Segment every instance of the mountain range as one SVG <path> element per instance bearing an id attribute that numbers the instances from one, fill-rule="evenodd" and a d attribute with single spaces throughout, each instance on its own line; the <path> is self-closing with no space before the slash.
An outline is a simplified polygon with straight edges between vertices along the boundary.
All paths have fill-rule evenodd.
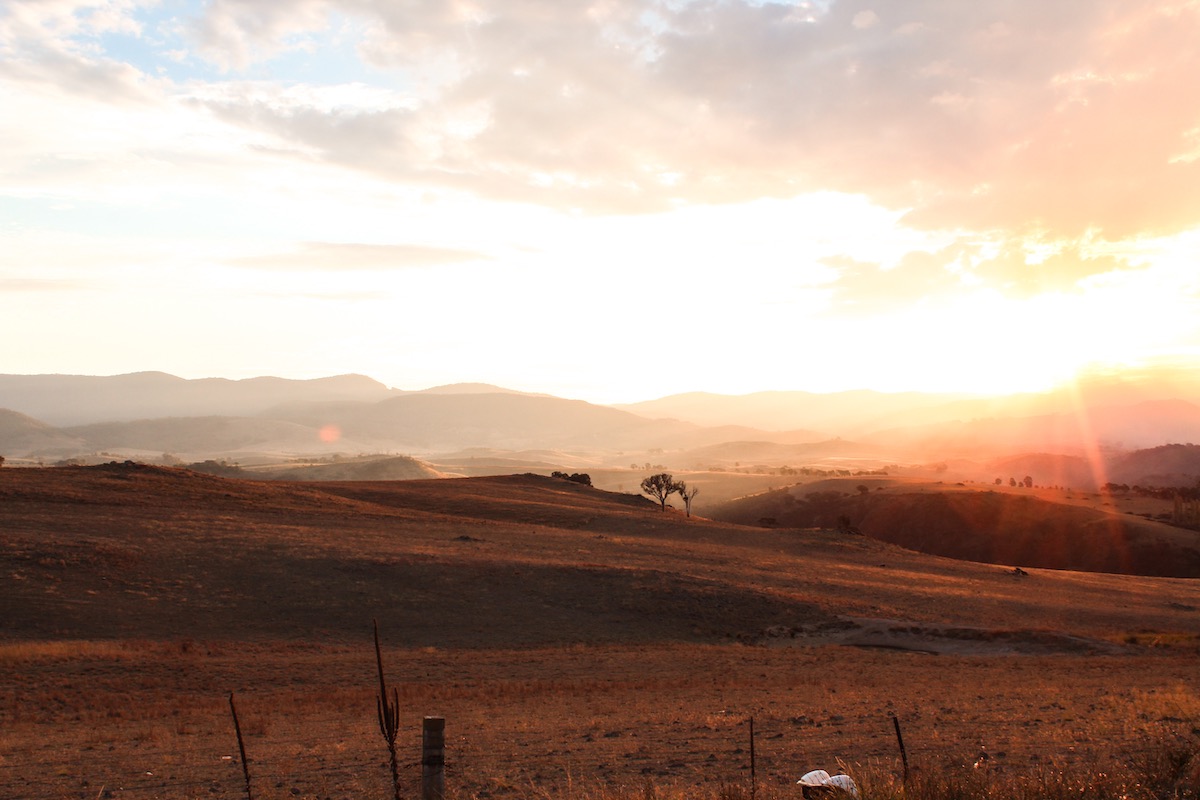
<path id="1" fill-rule="evenodd" d="M 405 392 L 358 374 L 307 380 L 273 378 L 188 380 L 156 371 L 114 376 L 0 375 L 0 452 L 13 463 L 119 459 L 184 461 L 227 458 L 248 464 L 334 455 L 405 454 L 436 462 L 437 456 L 481 448 L 494 456 L 527 451 L 562 453 L 568 462 L 613 466 L 647 465 L 696 470 L 802 467 L 873 469 L 895 464 L 945 463 L 982 478 L 999 468 L 1016 472 L 1032 459 L 1064 472 L 1080 486 L 1101 458 L 1110 461 L 1123 453 L 1175 443 L 1200 442 L 1200 383 L 1186 375 L 1153 373 L 1092 378 L 1053 392 L 992 398 L 946 394 L 855 391 L 834 393 L 766 392 L 737 396 L 690 393 L 617 407 L 519 392 L 485 384 L 459 384 Z M 1153 464 L 1135 474 L 1189 475 L 1200 470 L 1192 464 Z"/>

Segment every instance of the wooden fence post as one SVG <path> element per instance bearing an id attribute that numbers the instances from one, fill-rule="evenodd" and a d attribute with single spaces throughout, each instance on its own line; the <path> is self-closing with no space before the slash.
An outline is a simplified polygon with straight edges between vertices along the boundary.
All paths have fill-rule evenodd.
<path id="1" fill-rule="evenodd" d="M 422 800 L 445 800 L 445 773 L 444 736 L 445 718 L 426 716 L 423 721 L 422 742 Z"/>
<path id="2" fill-rule="evenodd" d="M 897 739 L 902 760 L 903 770 L 903 780 L 906 785 L 909 779 L 909 769 L 907 755 L 902 735 L 898 717 L 893 715 L 892 719 Z"/>
<path id="3" fill-rule="evenodd" d="M 751 795 L 751 800 L 755 800 L 756 796 L 757 783 L 756 778 L 756 757 L 755 742 L 754 719 L 752 715 L 749 719 L 750 759 Z"/>
<path id="4" fill-rule="evenodd" d="M 229 704 L 234 724 L 239 750 L 243 774 L 247 800 L 252 800 L 250 776 L 244 743 L 239 721 L 236 710 L 233 693 L 229 694 Z"/>

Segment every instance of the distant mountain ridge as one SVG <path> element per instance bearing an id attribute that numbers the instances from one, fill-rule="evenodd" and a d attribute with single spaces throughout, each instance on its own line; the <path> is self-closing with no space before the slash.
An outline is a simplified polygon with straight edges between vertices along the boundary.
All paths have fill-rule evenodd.
<path id="1" fill-rule="evenodd" d="M 404 392 L 357 374 L 301 381 L 277 378 L 187 380 L 162 373 L 146 372 L 115 376 L 0 375 L 0 445 L 0 455 L 51 462 L 75 456 L 203 460 L 212 458 L 255 459 L 257 464 L 282 457 L 366 453 L 424 455 L 482 448 L 497 452 L 552 451 L 599 465 L 657 464 L 676 469 L 774 469 L 812 465 L 857 469 L 961 462 L 972 479 L 1025 471 L 1066 486 L 1094 482 L 1098 463 L 1122 452 L 1200 440 L 1200 390 L 1196 381 L 1095 380 L 1051 393 L 984 398 L 957 395 L 855 391 L 822 395 L 805 392 L 766 392 L 737 396 L 690 393 L 632 405 L 606 406 L 470 382 Z M 1168 466 L 1151 474 L 1188 476 L 1193 473 Z M 996 459 L 1026 459 L 1005 465 L 990 466 Z"/>
<path id="2" fill-rule="evenodd" d="M 186 379 L 160 372 L 141 372 L 114 376 L 52 375 L 0 375 L 0 407 L 19 412 L 56 427 L 166 417 L 210 416 L 254 416 L 271 407 L 289 401 L 376 401 L 402 393 L 363 375 L 345 375 L 306 380 L 260 377 L 238 380 L 220 378 Z"/>
<path id="3" fill-rule="evenodd" d="M 654 420 L 606 406 L 473 384 L 410 392 L 396 391 L 357 375 L 315 381 L 187 381 L 153 372 L 102 379 L 68 376 L 0 376 L 0 401 L 28 408 L 41 401 L 56 418 L 75 419 L 111 415 L 102 420 L 56 428 L 15 410 L 10 433 L 0 427 L 0 452 L 51 461 L 85 453 L 115 452 L 141 457 L 193 460 L 335 453 L 425 453 L 479 447 L 517 451 L 532 449 L 604 451 L 679 450 L 713 445 L 731 438 L 763 437 L 765 432 L 749 428 L 708 428 L 675 420 Z M 814 439 L 805 432 L 791 432 L 787 441 Z"/>

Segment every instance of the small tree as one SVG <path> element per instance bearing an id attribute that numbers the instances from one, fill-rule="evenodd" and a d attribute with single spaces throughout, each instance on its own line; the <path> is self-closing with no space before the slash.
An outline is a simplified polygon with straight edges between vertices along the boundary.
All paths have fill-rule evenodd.
<path id="1" fill-rule="evenodd" d="M 1022 482 L 1026 488 L 1032 488 L 1034 483 L 1034 479 L 1030 476 L 1025 476 Z"/>
<path id="2" fill-rule="evenodd" d="M 700 493 L 700 488 L 695 486 L 690 487 L 683 481 L 678 482 L 678 492 L 683 499 L 685 506 L 686 516 L 690 518 L 693 498 Z"/>
<path id="3" fill-rule="evenodd" d="M 664 472 L 651 475 L 643 479 L 641 483 L 641 488 L 643 492 L 660 502 L 660 509 L 665 512 L 666 500 L 673 494 L 681 490 L 683 484 L 675 481 L 672 475 Z"/>

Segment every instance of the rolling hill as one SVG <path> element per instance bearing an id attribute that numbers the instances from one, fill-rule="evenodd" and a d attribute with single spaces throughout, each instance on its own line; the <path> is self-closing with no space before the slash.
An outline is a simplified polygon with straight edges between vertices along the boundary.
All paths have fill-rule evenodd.
<path id="1" fill-rule="evenodd" d="M 15 453 L 44 453 L 51 456 L 64 456 L 76 453 L 86 446 L 84 440 L 19 412 L 0 408 L 0 453 L 11 455 Z"/>
<path id="2" fill-rule="evenodd" d="M 0 407 L 17 411 L 56 426 L 63 426 L 169 417 L 226 416 L 254 416 L 266 409 L 284 402 L 307 401 L 377 401 L 394 395 L 398 392 L 364 376 L 347 375 L 308 380 L 296 380 L 268 377 L 233 380 L 214 378 L 190 380 L 159 372 L 140 372 L 113 376 L 53 375 L 0 375 Z"/>
<path id="3" fill-rule="evenodd" d="M 836 479 L 782 489 L 735 500 L 708 511 L 713 518 L 732 522 L 800 528 L 849 525 L 866 536 L 922 552 L 966 560 L 1011 566 L 1195 578 L 1200 576 L 1200 533 L 1112 510 L 1049 500 L 1035 494 L 988 488 L 852 479 Z"/>
<path id="4" fill-rule="evenodd" d="M 223 638 L 362 637 L 362 619 L 385 616 L 409 645 L 502 646 L 555 642 L 718 641 L 757 640 L 770 628 L 802 629 L 856 617 L 887 617 L 924 625 L 960 625 L 1015 630 L 1047 626 L 1078 637 L 1143 625 L 1193 625 L 1152 596 L 1155 578 L 1043 572 L 1035 598 L 999 567 L 929 556 L 863 537 L 828 532 L 771 530 L 662 513 L 645 497 L 601 491 L 563 480 L 532 475 L 415 481 L 294 483 L 221 478 L 180 469 L 114 463 L 95 467 L 0 470 L 0 569 L 12 577 L 0 590 L 7 613 L 3 638 L 210 637 Z M 904 493 L 868 510 L 905 534 L 903 513 L 915 500 Z M 1173 587 L 1175 599 L 1200 606 L 1200 586 Z M 979 586 L 989 586 L 985 604 Z"/>
<path id="5" fill-rule="evenodd" d="M 185 380 L 157 372 L 118 376 L 0 376 L 0 408 L 11 410 L 0 428 L 0 450 L 12 463 L 54 463 L 71 457 L 95 464 L 114 457 L 172 461 L 233 460 L 258 466 L 297 457 L 402 453 L 422 457 L 476 449 L 516 464 L 529 462 L 521 453 L 560 452 L 564 461 L 549 468 L 582 465 L 609 469 L 644 463 L 679 470 L 810 467 L 868 470 L 891 466 L 919 472 L 934 469 L 972 481 L 1029 474 L 1040 484 L 1086 487 L 1104 484 L 1110 475 L 1125 483 L 1195 480 L 1192 464 L 1150 466 L 1148 458 L 1121 460 L 1133 450 L 1200 440 L 1200 407 L 1189 383 L 1094 381 L 1063 392 L 984 399 L 925 394 L 767 392 L 739 397 L 693 394 L 617 408 L 476 384 L 460 384 L 400 393 L 362 376 L 351 375 L 308 381 L 262 378 L 243 380 Z"/>
<path id="6" fill-rule="evenodd" d="M 942 558 L 827 530 L 769 530 L 660 512 L 646 499 L 533 475 L 413 481 L 275 482 L 215 477 L 182 469 L 115 463 L 89 467 L 0 470 L 0 695 L 7 745 L 0 795 L 27 798 L 244 796 L 242 766 L 248 764 L 257 797 L 390 797 L 384 745 L 376 729 L 378 680 L 371 633 L 377 620 L 383 645 L 381 663 L 404 715 L 405 785 L 417 796 L 421 715 L 446 719 L 449 781 L 463 795 L 504 799 L 602 790 L 606 797 L 645 797 L 650 786 L 686 787 L 689 797 L 716 798 L 745 783 L 747 722 L 754 718 L 763 786 L 794 787 L 795 773 L 812 766 L 871 761 L 895 775 L 892 719 L 902 718 L 914 765 L 970 764 L 984 741 L 1004 768 L 1023 775 L 1041 766 L 1117 764 L 1156 734 L 1192 725 L 1200 590 L 1196 581 L 1004 567 Z M 241 762 L 230 720 L 234 694 L 248 756 Z"/>

